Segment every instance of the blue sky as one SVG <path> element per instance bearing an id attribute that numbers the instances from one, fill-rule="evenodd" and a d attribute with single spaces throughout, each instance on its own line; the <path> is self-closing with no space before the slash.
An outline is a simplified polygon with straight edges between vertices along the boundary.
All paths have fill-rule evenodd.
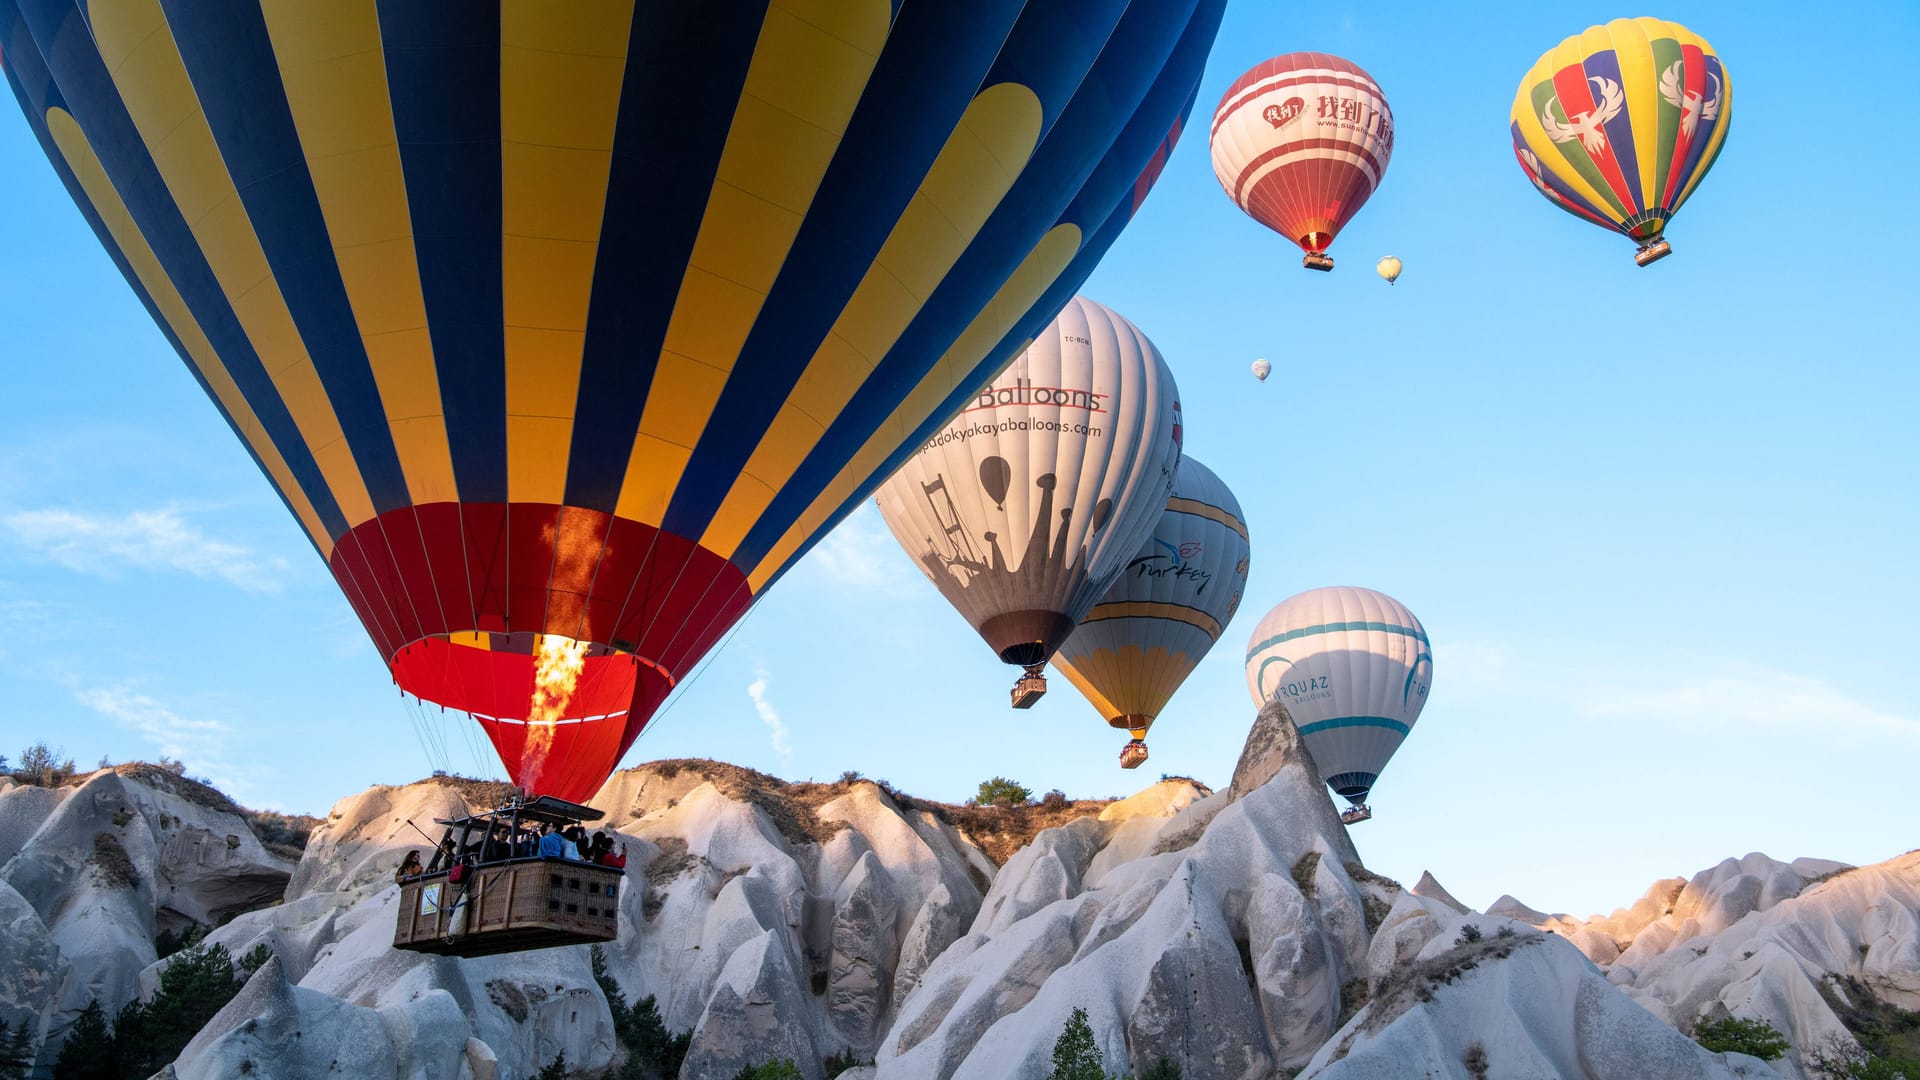
<path id="1" fill-rule="evenodd" d="M 1063 680 L 1028 714 L 1004 708 L 1013 670 L 998 663 L 864 508 L 778 584 L 626 758 L 710 755 L 798 779 L 858 770 L 917 794 L 958 801 L 995 773 L 1076 796 L 1126 793 L 1165 770 L 1225 784 L 1252 717 L 1239 661 L 1258 615 L 1291 593 L 1323 584 L 1362 584 L 1394 594 L 1421 616 L 1435 644 L 1434 694 L 1418 726 L 1375 790 L 1376 819 L 1354 831 L 1370 867 L 1410 882 L 1426 869 L 1476 907 L 1509 892 L 1538 907 L 1582 914 L 1630 902 L 1651 882 L 1754 850 L 1871 862 L 1908 849 L 1920 824 L 1910 780 L 1920 741 L 1912 645 L 1920 592 L 1920 444 L 1913 285 L 1901 276 L 1918 221 L 1906 185 L 1917 164 L 1898 95 L 1881 89 L 1920 44 L 1920 16 L 1910 4 L 1855 5 L 1845 21 L 1812 17 L 1798 5 L 1675 3 L 1660 11 L 1710 39 L 1735 81 L 1734 127 L 1717 167 L 1669 230 L 1674 256 L 1638 270 L 1630 244 L 1548 206 L 1512 161 L 1505 120 L 1517 81 L 1544 48 L 1619 11 L 1575 3 L 1450 15 L 1422 6 L 1240 3 L 1230 7 L 1190 130 L 1143 210 L 1083 291 L 1133 319 L 1167 355 L 1182 389 L 1188 448 L 1239 493 L 1254 539 L 1251 579 L 1240 614 L 1152 731 L 1152 760 L 1136 774 L 1117 770 L 1113 733 Z M 406 706 L 323 565 L 99 249 L 13 108 L 0 112 L 0 596 L 0 753 L 44 737 L 81 761 L 176 755 L 250 805 L 316 812 L 372 783 L 410 781 L 437 767 L 497 776 L 500 767 L 468 721 Z M 1399 137 L 1383 187 L 1333 247 L 1334 274 L 1301 271 L 1296 250 L 1242 216 L 1211 177 L 1204 120 L 1228 83 L 1257 60 L 1301 48 L 1354 59 L 1386 87 Z M 1387 252 L 1407 264 L 1395 288 L 1371 273 Z M 1257 356 L 1275 364 L 1264 385 L 1246 372 Z"/>

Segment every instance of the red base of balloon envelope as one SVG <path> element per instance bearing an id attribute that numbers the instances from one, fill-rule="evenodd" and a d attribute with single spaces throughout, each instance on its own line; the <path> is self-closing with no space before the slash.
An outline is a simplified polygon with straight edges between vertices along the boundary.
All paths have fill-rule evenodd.
<path id="1" fill-rule="evenodd" d="M 435 503 L 389 511 L 347 532 L 335 547 L 329 566 L 403 690 L 431 702 L 474 715 L 483 724 L 514 781 L 532 792 L 581 802 L 596 791 L 675 684 L 745 612 L 754 598 L 734 564 L 684 538 L 623 518 L 579 507 L 531 503 Z M 578 683 L 558 711 L 562 721 L 599 720 L 525 725 L 533 710 L 537 638 L 552 635 L 588 645 Z"/>
<path id="2" fill-rule="evenodd" d="M 432 637 L 407 647 L 395 660 L 392 671 L 403 691 L 473 716 L 486 731 L 514 782 L 532 794 L 549 794 L 572 802 L 584 802 L 596 792 L 672 688 L 673 683 L 653 665 L 618 652 L 586 657 L 575 688 L 553 723 L 527 721 L 535 693 L 537 658 L 535 652 L 475 647 Z"/>

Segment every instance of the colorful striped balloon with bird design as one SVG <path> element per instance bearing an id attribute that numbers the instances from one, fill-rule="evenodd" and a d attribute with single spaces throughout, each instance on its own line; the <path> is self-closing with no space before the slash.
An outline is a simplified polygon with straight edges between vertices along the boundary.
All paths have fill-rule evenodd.
<path id="1" fill-rule="evenodd" d="M 1663 231 L 1715 162 L 1724 145 L 1731 120 L 1731 83 L 1724 64 L 1707 41 L 1678 23 L 1645 17 L 1615 20 L 1568 38 L 1542 56 L 1520 83 L 1509 120 L 1515 156 L 1537 190 L 1552 203 L 1582 219 L 1628 236 L 1640 246 L 1635 260 L 1643 266 L 1670 253 Z"/>

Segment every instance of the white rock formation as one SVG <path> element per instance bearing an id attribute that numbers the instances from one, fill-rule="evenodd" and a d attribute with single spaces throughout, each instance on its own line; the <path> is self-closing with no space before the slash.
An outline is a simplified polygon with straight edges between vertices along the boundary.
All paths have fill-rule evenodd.
<path id="1" fill-rule="evenodd" d="M 1698 905 L 1683 892 L 1672 916 L 1681 922 L 1662 949 L 1645 948 L 1647 933 L 1612 964 L 1608 976 L 1654 1012 L 1678 1026 L 1728 1015 L 1765 1020 L 1784 1033 L 1796 1050 L 1823 1050 L 1835 1038 L 1850 1040 L 1825 995 L 1836 991 L 1828 976 L 1852 977 L 1871 994 L 1904 1009 L 1920 1008 L 1920 850 L 1876 865 L 1841 871 L 1771 903 L 1786 890 L 1782 873 L 1763 878 L 1752 910 L 1723 926 L 1728 910 L 1745 906 L 1754 893 L 1751 855 L 1746 873 L 1731 875 L 1716 867 L 1717 884 L 1701 891 Z M 1782 1074 L 1798 1076 L 1804 1064 L 1797 1052 L 1784 1063 Z M 1796 878 L 1820 867 L 1803 860 L 1787 866 Z"/>
<path id="2" fill-rule="evenodd" d="M 401 1004 L 375 1009 L 353 1005 L 330 995 L 289 983 L 277 959 L 261 967 L 243 988 L 188 1045 L 170 1069 L 176 1080 L 224 1080 L 242 1076 L 264 1080 L 301 1080 L 322 1076 L 393 1077 L 409 1080 L 471 1080 L 493 1064 L 485 1046 L 467 1038 L 462 1010 L 449 993 L 434 990 Z"/>
<path id="3" fill-rule="evenodd" d="M 68 979 L 69 967 L 33 907 L 4 881 L 0 881 L 0 962 L 0 1019 L 12 1030 L 27 1030 L 36 1048 L 46 1036 L 45 1027 Z"/>
<path id="4" fill-rule="evenodd" d="M 1343 984 L 1364 974 L 1370 905 L 1382 914 L 1396 889 L 1353 879 L 1358 860 L 1310 760 L 1303 754 L 1282 708 L 1262 712 L 1228 795 L 1200 801 L 1197 791 L 1160 790 L 1116 805 L 1100 820 L 1083 820 L 1043 832 L 999 873 L 969 933 L 933 962 L 879 1049 L 879 1077 L 992 1077 L 1045 1075 L 1053 1046 L 1072 1009 L 1083 1008 L 1109 1067 L 1141 1072 L 1166 1056 L 1191 1080 L 1267 1076 L 1278 1067 L 1302 1064 L 1335 1027 Z M 1114 842 L 1125 849 L 1102 859 Z"/>
<path id="5" fill-rule="evenodd" d="M 974 844 L 927 810 L 904 811 L 876 785 L 862 781 L 812 807 L 768 789 L 749 795 L 740 786 L 762 783 L 740 769 L 713 763 L 657 763 L 618 773 L 593 801 L 608 812 L 607 825 L 630 842 L 630 873 L 645 874 L 622 898 L 623 919 L 637 929 L 609 948 L 610 967 L 630 998 L 654 995 L 670 1030 L 695 1032 L 687 1075 L 732 1075 L 742 1065 L 791 1055 L 811 1077 L 829 1053 L 869 1058 L 930 960 L 959 938 L 980 908 L 981 886 L 996 869 Z M 755 1050 L 755 1035 L 777 1016 L 781 1039 Z"/>
<path id="6" fill-rule="evenodd" d="M 98 1000 L 110 1016 L 137 994 L 139 970 L 155 958 L 155 933 L 196 923 L 206 925 L 279 898 L 294 864 L 266 850 L 231 804 L 211 789 L 153 766 L 132 765 L 99 770 L 71 787 L 50 790 L 17 785 L 0 794 L 0 833 L 25 838 L 0 870 L 0 880 L 31 909 L 57 955 L 32 982 L 44 989 L 59 971 L 58 990 L 42 1001 L 39 1028 L 44 1034 L 43 1059 L 57 1051 L 68 1027 L 89 1000 Z M 14 919 L 24 942 L 37 949 L 39 939 L 25 919 Z M 16 965 L 10 936 L 0 975 Z"/>
<path id="7" fill-rule="evenodd" d="M 1415 895 L 1436 900 L 1458 913 L 1467 914 L 1470 910 L 1467 906 L 1455 898 L 1428 872 L 1423 872 L 1419 881 L 1411 890 Z"/>
<path id="8" fill-rule="evenodd" d="M 1595 1080 L 1713 1080 L 1775 1076 L 1767 1064 L 1746 1056 L 1712 1054 L 1629 999 L 1603 977 L 1590 961 L 1561 939 L 1529 930 L 1502 938 L 1497 928 L 1474 943 L 1443 936 L 1430 942 L 1414 961 L 1400 965 L 1378 986 L 1368 1004 L 1314 1055 L 1301 1077 L 1319 1080 L 1390 1080 L 1403 1077 L 1588 1078 Z"/>
<path id="9" fill-rule="evenodd" d="M 1808 859 L 1786 864 L 1755 855 L 1655 886 L 1631 907 L 1585 920 L 1541 913 L 1505 896 L 1484 915 L 1471 914 L 1429 874 L 1411 891 L 1365 871 L 1283 709 L 1262 712 L 1227 791 L 1171 780 L 1037 836 L 999 868 L 958 827 L 869 783 L 793 786 L 718 762 L 660 762 L 617 773 L 593 801 L 630 853 L 620 938 L 604 952 L 629 1001 L 652 995 L 670 1031 L 692 1034 L 682 1077 L 730 1079 L 742 1066 L 790 1057 L 813 1079 L 830 1053 L 877 1061 L 847 1078 L 1044 1076 L 1068 1014 L 1084 1008 L 1110 1071 L 1140 1073 L 1165 1056 L 1192 1080 L 1264 1076 L 1663 1077 L 1803 1076 L 1795 1056 L 1772 1064 L 1706 1053 L 1681 1032 L 1700 1017 L 1759 1016 L 1811 1049 L 1843 1031 L 1826 998 L 1829 974 L 1856 979 L 1849 990 L 1920 1008 L 1920 852 L 1858 870 Z M 41 1068 L 88 997 L 110 1006 L 155 991 L 167 961 L 152 962 L 155 929 L 238 914 L 208 937 L 238 957 L 263 944 L 274 955 L 168 1070 L 178 1080 L 197 1077 L 342 1075 L 458 1080 L 532 1076 L 562 1052 L 575 1069 L 602 1070 L 618 1060 L 612 1019 L 581 946 L 461 961 L 392 950 L 398 859 L 439 834 L 432 820 L 474 811 L 453 780 L 374 788 L 338 802 L 295 869 L 271 861 L 237 819 L 171 778 L 104 772 L 66 790 L 0 786 L 0 849 L 19 848 L 0 870 L 0 1018 L 47 1036 Z M 284 902 L 259 907 L 274 872 L 287 883 Z"/>

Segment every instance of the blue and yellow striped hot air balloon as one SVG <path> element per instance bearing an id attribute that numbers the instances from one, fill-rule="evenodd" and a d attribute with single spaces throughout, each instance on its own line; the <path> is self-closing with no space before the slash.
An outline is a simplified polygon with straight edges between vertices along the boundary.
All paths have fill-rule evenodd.
<path id="1" fill-rule="evenodd" d="M 594 793 L 674 684 L 787 568 L 999 370 L 1066 302 L 1141 203 L 1189 112 L 1225 0 L 660 0 L 565 4 L 262 0 L 208 6 L 181 0 L 0 0 L 0 65 L 47 157 L 139 298 L 297 517 L 404 690 L 477 717 L 521 786 L 576 801 Z"/>
<path id="2" fill-rule="evenodd" d="M 1626 235 L 1640 244 L 1635 260 L 1643 266 L 1671 252 L 1662 231 L 1714 163 L 1725 142 L 1731 115 L 1731 85 L 1724 65 L 1706 41 L 1677 23 L 1645 17 L 1614 20 L 1567 39 L 1541 57 L 1520 84 L 1509 121 L 1515 154 L 1533 184 L 1550 201 L 1578 217 Z"/>

